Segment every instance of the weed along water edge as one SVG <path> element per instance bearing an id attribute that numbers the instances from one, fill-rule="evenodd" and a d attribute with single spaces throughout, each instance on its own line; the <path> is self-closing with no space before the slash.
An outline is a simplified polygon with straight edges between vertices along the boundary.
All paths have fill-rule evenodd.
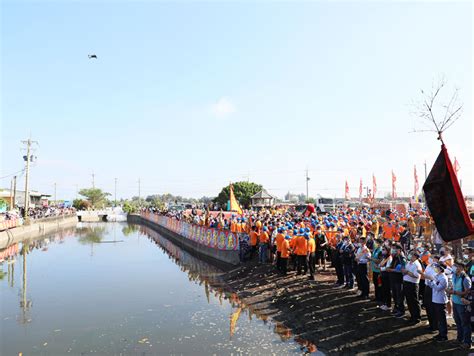
<path id="1" fill-rule="evenodd" d="M 44 237 L 10 246 L 1 267 L 0 292 L 2 296 L 1 322 L 2 340 L 0 351 L 1 355 L 39 355 L 92 354 L 117 355 L 192 354 L 196 355 L 241 353 L 262 354 L 288 354 L 309 351 L 305 342 L 301 340 L 295 341 L 290 330 L 281 323 L 273 323 L 263 314 L 247 306 L 225 287 L 222 270 L 191 255 L 148 227 L 117 223 L 81 224 Z"/>

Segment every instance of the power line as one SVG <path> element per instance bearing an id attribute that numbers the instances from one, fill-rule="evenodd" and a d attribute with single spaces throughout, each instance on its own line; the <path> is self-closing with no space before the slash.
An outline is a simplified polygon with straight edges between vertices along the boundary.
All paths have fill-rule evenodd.
<path id="1" fill-rule="evenodd" d="M 23 168 L 22 170 L 6 175 L 2 177 L 0 177 L 0 179 L 2 179 L 10 177 L 15 175 L 21 173 L 25 172 L 26 168 Z"/>

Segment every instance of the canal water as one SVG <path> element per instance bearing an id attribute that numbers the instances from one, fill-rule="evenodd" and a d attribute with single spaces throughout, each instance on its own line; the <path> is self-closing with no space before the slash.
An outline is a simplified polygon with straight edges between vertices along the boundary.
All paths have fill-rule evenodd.
<path id="1" fill-rule="evenodd" d="M 240 302 L 236 295 L 226 292 L 220 281 L 221 270 L 190 255 L 150 229 L 121 223 L 80 224 L 76 227 L 46 237 L 14 245 L 0 256 L 0 296 L 1 302 L 0 355 L 90 355 L 152 355 L 185 354 L 190 355 L 235 354 L 301 354 L 308 349 L 294 341 L 290 331 L 281 325 L 275 324 L 254 313 Z"/>

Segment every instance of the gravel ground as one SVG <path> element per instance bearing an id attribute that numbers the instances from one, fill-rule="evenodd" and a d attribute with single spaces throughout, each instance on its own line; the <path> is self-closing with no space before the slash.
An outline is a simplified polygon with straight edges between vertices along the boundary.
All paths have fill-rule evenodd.
<path id="1" fill-rule="evenodd" d="M 422 354 L 431 355 L 435 353 L 454 355 L 468 355 L 469 352 L 461 350 L 455 340 L 456 336 L 454 321 L 448 318 L 449 332 L 449 342 L 437 343 L 431 339 L 437 334 L 427 331 L 427 320 L 423 310 L 422 323 L 412 326 L 407 320 L 393 318 L 389 312 L 380 310 L 373 301 L 360 301 L 354 292 L 334 287 L 335 275 L 331 268 L 326 272 L 318 272 L 316 281 L 310 281 L 307 276 L 297 276 L 292 271 L 286 276 L 279 275 L 271 264 L 261 265 L 250 263 L 230 271 L 224 275 L 225 282 L 240 298 L 245 305 L 259 315 L 270 318 L 275 322 L 292 330 L 293 335 L 303 344 L 308 344 L 307 350 L 319 350 L 326 354 L 343 355 L 389 354 L 394 355 L 400 354 L 407 355 Z"/>

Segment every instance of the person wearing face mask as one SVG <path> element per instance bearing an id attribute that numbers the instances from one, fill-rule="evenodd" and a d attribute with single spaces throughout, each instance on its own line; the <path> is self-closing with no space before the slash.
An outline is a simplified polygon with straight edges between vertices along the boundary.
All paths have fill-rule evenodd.
<path id="1" fill-rule="evenodd" d="M 381 273 L 379 265 L 382 260 L 382 246 L 383 240 L 378 237 L 375 241 L 375 247 L 373 250 L 371 259 L 372 279 L 374 285 L 375 301 L 380 308 L 384 303 L 382 296 L 382 280 Z"/>
<path id="2" fill-rule="evenodd" d="M 343 263 L 343 267 L 345 279 L 345 288 L 353 289 L 354 282 L 352 265 L 353 265 L 354 254 L 355 248 L 351 241 L 349 236 L 345 236 L 343 240 L 344 242 L 342 248 L 339 250 L 342 255 Z"/>
<path id="3" fill-rule="evenodd" d="M 453 310 L 457 331 L 457 340 L 463 349 L 469 350 L 471 346 L 471 328 L 470 317 L 471 313 L 470 306 L 463 303 L 462 299 L 468 296 L 471 292 L 472 283 L 469 277 L 465 272 L 465 265 L 463 261 L 457 260 L 452 267 L 453 275 L 453 285 L 452 289 L 448 289 L 447 292 L 452 295 Z"/>
<path id="4" fill-rule="evenodd" d="M 389 311 L 391 308 L 391 298 L 390 283 L 389 272 L 385 269 L 391 264 L 392 258 L 390 251 L 390 246 L 384 244 L 381 255 L 381 261 L 379 265 L 381 276 L 381 283 L 382 281 L 381 290 L 381 298 L 383 305 L 379 308 L 385 311 Z"/>
<path id="5" fill-rule="evenodd" d="M 438 263 L 439 259 L 439 255 L 432 255 L 428 260 L 427 266 L 423 274 L 423 278 L 425 279 L 425 289 L 423 298 L 424 300 L 425 309 L 428 320 L 429 325 L 428 329 L 432 332 L 437 331 L 437 325 L 436 316 L 432 300 L 432 291 L 431 287 L 428 282 L 430 280 L 435 277 L 436 273 L 435 271 L 435 267 Z"/>
<path id="6" fill-rule="evenodd" d="M 361 236 L 359 240 L 359 247 L 357 251 L 355 259 L 358 265 L 357 268 L 359 279 L 361 293 L 359 297 L 363 299 L 369 299 L 369 292 L 370 286 L 368 276 L 368 272 L 367 265 L 371 258 L 371 254 L 369 250 L 366 245 L 366 237 Z"/>
<path id="7" fill-rule="evenodd" d="M 432 291 L 432 299 L 433 309 L 435 313 L 437 325 L 438 333 L 434 338 L 435 341 L 441 341 L 439 342 L 447 341 L 447 329 L 446 306 L 448 299 L 446 291 L 448 287 L 448 281 L 446 275 L 444 274 L 445 266 L 441 262 L 433 266 L 435 274 L 434 277 L 430 277 L 427 281 L 427 285 L 431 287 Z"/>
<path id="8" fill-rule="evenodd" d="M 402 246 L 397 243 L 392 246 L 391 252 L 392 256 L 392 260 L 387 270 L 389 273 L 390 283 L 390 287 L 394 302 L 395 305 L 392 314 L 397 318 L 403 318 L 405 313 L 403 290 L 403 280 L 402 269 L 405 268 L 406 263 L 406 259 L 402 251 Z"/>
<path id="9" fill-rule="evenodd" d="M 408 309 L 410 313 L 410 321 L 416 324 L 421 321 L 421 309 L 418 297 L 419 287 L 420 278 L 422 273 L 422 269 L 421 265 L 419 261 L 419 255 L 416 251 L 409 254 L 409 261 L 403 269 L 402 267 L 403 281 L 403 293 L 407 303 Z"/>

